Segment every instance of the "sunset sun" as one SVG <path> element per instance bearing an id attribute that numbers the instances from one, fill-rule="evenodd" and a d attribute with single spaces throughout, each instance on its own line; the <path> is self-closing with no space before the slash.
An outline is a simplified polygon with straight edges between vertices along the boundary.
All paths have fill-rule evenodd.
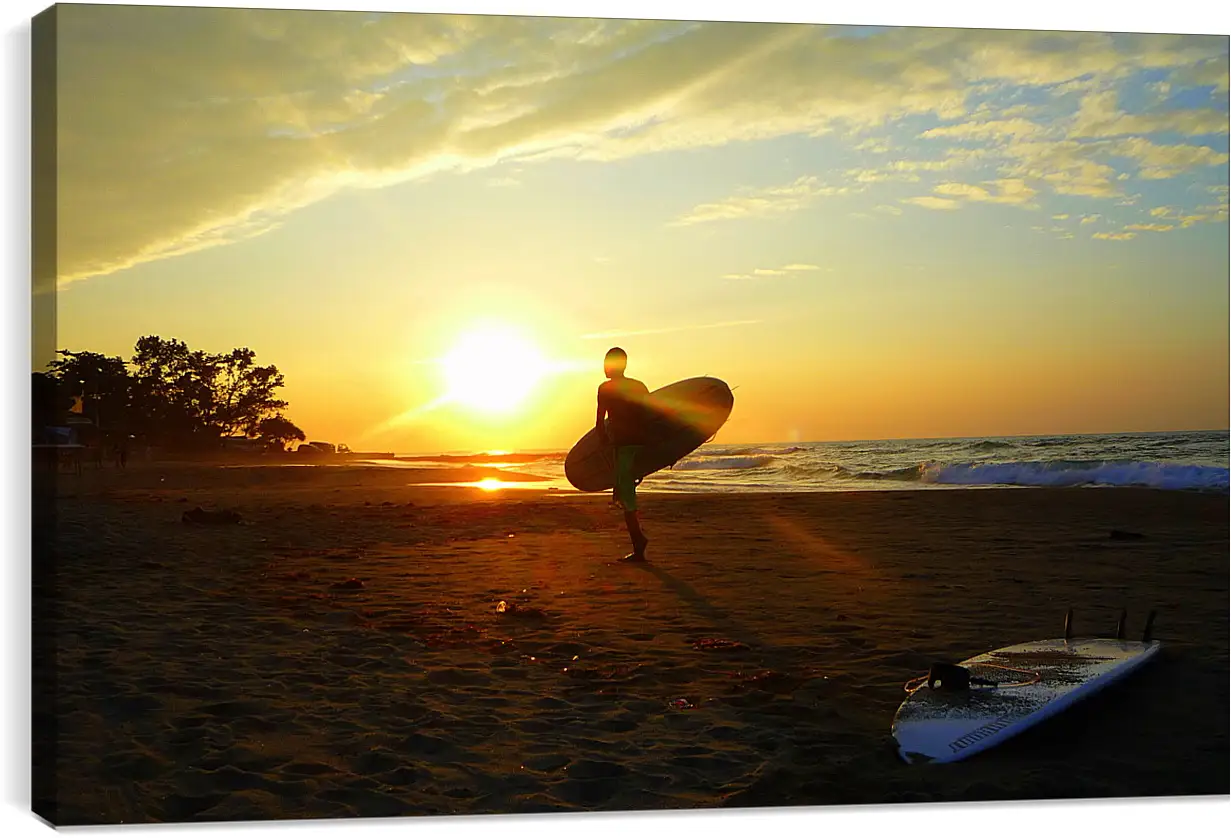
<path id="1" fill-rule="evenodd" d="M 505 326 L 485 326 L 464 334 L 440 362 L 447 389 L 445 399 L 483 412 L 500 413 L 519 407 L 547 372 L 548 366 L 539 350 L 515 330 Z"/>

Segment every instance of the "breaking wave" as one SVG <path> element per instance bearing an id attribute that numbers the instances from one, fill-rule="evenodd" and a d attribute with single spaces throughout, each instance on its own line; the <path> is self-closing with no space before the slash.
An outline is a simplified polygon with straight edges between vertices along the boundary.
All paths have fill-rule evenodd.
<path id="1" fill-rule="evenodd" d="M 802 481 L 818 480 L 918 482 L 937 485 L 1050 487 L 1101 486 L 1143 487 L 1172 490 L 1228 491 L 1228 469 L 1214 466 L 1130 461 L 1030 461 L 991 463 L 932 463 L 881 470 L 856 470 L 835 464 L 789 465 L 781 470 L 786 477 Z"/>
<path id="2" fill-rule="evenodd" d="M 1228 491 L 1229 469 L 1215 466 L 1129 461 L 1110 462 L 1102 461 L 1036 461 L 1032 462 L 932 464 L 920 468 L 921 479 L 928 483 L 977 486 L 1003 485 L 1045 487 L 1104 486 L 1143 487 L 1172 490 Z"/>

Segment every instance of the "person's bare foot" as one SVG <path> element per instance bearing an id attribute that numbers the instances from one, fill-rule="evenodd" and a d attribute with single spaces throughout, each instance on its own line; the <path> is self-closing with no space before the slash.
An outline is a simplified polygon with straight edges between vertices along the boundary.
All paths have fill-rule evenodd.
<path id="1" fill-rule="evenodd" d="M 624 557 L 621 561 L 632 562 L 643 562 L 647 561 L 645 554 L 646 547 L 648 546 L 648 539 L 643 535 L 638 539 L 634 539 L 633 546 L 633 552 Z"/>

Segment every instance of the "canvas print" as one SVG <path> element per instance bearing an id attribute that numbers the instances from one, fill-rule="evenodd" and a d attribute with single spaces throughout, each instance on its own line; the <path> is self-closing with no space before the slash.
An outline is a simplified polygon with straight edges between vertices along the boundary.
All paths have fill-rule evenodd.
<path id="1" fill-rule="evenodd" d="M 33 810 L 57 825 L 1228 795 L 1228 40 L 1227 35 L 1056 31 L 65 4 L 41 12 L 33 24 Z"/>

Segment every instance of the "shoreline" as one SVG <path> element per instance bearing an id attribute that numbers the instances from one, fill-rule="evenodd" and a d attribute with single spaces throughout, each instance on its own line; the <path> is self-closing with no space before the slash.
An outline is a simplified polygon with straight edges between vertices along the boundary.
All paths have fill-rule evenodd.
<path id="1" fill-rule="evenodd" d="M 75 486 L 119 485 L 146 486 L 151 473 L 183 481 L 186 476 L 204 477 L 205 485 L 233 484 L 239 487 L 243 480 L 221 480 L 213 475 L 228 473 L 247 475 L 256 484 L 283 483 L 300 486 L 315 480 L 332 480 L 339 483 L 403 484 L 407 487 L 475 483 L 483 480 L 546 484 L 541 491 L 564 496 L 602 496 L 603 492 L 582 493 L 569 485 L 563 474 L 557 477 L 535 474 L 495 465 L 472 464 L 431 467 L 390 467 L 362 461 L 331 463 L 292 463 L 212 462 L 173 460 L 129 463 L 126 469 L 86 465 L 79 476 L 64 470 L 42 473 L 60 491 L 72 491 Z M 1142 484 L 1083 484 L 1059 485 L 886 481 L 884 485 L 843 487 L 725 486 L 716 482 L 712 488 L 668 488 L 654 485 L 653 479 L 637 488 L 638 496 L 651 495 L 694 497 L 859 494 L 896 494 L 904 492 L 997 491 L 1145 491 L 1227 497 L 1231 495 L 1226 489 L 1199 487 L 1166 488 Z M 534 491 L 519 487 L 514 491 Z"/>

